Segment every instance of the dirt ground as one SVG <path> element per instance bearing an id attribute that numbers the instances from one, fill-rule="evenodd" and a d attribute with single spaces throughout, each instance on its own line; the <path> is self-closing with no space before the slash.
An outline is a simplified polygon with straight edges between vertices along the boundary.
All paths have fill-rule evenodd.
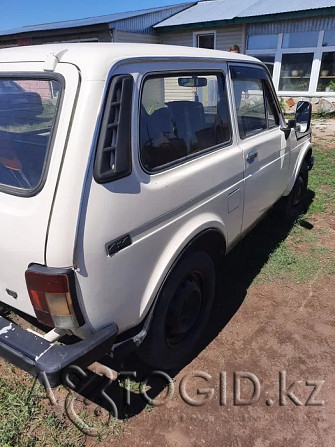
<path id="1" fill-rule="evenodd" d="M 314 139 L 313 142 L 321 143 L 323 146 L 323 151 L 327 152 L 328 151 L 335 150 L 335 119 L 328 120 L 320 120 L 314 121 L 313 126 L 313 135 Z"/>
<path id="2" fill-rule="evenodd" d="M 148 395 L 163 405 L 150 405 L 140 395 L 136 381 L 130 384 L 130 406 L 124 403 L 125 390 L 116 381 L 108 390 L 108 394 L 117 405 L 119 412 L 113 435 L 101 436 L 100 440 L 87 436 L 81 445 L 106 447 L 110 445 L 164 447 L 213 446 L 238 447 L 333 447 L 335 443 L 335 313 L 334 306 L 335 284 L 334 258 L 335 244 L 335 203 L 325 211 L 315 212 L 302 221 L 298 230 L 305 231 L 303 242 L 299 242 L 299 234 L 290 244 L 290 249 L 305 262 L 307 271 L 293 277 L 284 272 L 291 259 L 284 253 L 278 264 L 285 274 L 271 273 L 269 281 L 262 273 L 282 242 L 286 241 L 293 229 L 289 224 L 279 223 L 275 217 L 269 216 L 227 257 L 222 268 L 216 303 L 211 321 L 193 361 L 179 371 L 167 372 L 173 380 L 174 392 L 168 395 L 165 380 L 149 380 Z M 335 149 L 335 120 L 314 122 L 314 141 L 321 145 L 324 153 Z M 123 371 L 136 371 L 140 380 L 151 372 L 131 354 L 122 365 L 105 360 L 107 365 Z M 92 412 L 92 425 L 98 426 L 94 416 L 103 419 L 104 415 Z M 310 190 L 310 201 L 315 202 L 314 192 Z M 56 396 L 61 400 L 63 391 L 57 391 Z M 313 239 L 316 232 L 319 239 Z"/>
<path id="3" fill-rule="evenodd" d="M 205 396 L 197 396 L 196 388 L 214 388 L 214 394 L 211 401 L 200 407 L 187 405 L 178 394 L 165 405 L 149 412 L 143 411 L 128 422 L 126 431 L 120 440 L 121 446 L 189 446 L 270 447 L 293 446 L 297 447 L 316 446 L 331 447 L 335 445 L 334 419 L 335 415 L 335 380 L 334 373 L 335 349 L 334 300 L 335 278 L 329 277 L 317 282 L 295 286 L 280 282 L 250 287 L 242 304 L 234 316 L 214 340 L 187 366 L 175 377 L 177 386 L 184 375 L 201 371 L 211 375 L 207 384 L 204 379 L 190 379 L 189 396 L 203 403 Z M 259 380 L 261 387 L 260 400 L 253 405 L 235 406 L 233 396 L 233 374 L 238 371 L 254 373 Z M 288 397 L 286 405 L 279 405 L 279 371 L 286 372 L 287 388 L 294 382 L 299 381 L 292 388 L 294 394 L 303 405 L 296 406 Z M 315 401 L 324 401 L 324 405 L 304 406 L 314 387 L 306 385 L 306 380 L 312 382 L 325 380 Z M 226 372 L 227 384 L 226 406 L 220 406 L 220 372 Z M 246 397 L 252 394 L 251 382 L 245 379 L 241 383 L 241 395 Z"/>

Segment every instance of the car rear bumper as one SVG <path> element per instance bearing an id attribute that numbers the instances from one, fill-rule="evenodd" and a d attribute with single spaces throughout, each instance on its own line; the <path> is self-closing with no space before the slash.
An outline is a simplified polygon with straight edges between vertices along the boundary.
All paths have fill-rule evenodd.
<path id="1" fill-rule="evenodd" d="M 53 344 L 39 336 L 20 327 L 14 323 L 1 316 L 0 317 L 0 356 L 44 382 L 47 380 L 51 387 L 55 387 L 61 383 L 61 373 L 68 365 L 77 365 L 83 368 L 88 366 L 100 358 L 111 349 L 118 332 L 118 327 L 114 323 L 98 332 L 86 339 L 71 345 Z"/>

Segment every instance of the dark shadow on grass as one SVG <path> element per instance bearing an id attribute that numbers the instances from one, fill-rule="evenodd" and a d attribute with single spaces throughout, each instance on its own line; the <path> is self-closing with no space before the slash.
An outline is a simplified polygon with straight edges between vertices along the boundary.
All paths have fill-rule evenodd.
<path id="1" fill-rule="evenodd" d="M 210 322 L 197 349 L 193 354 L 193 359 L 207 346 L 213 341 L 240 308 L 246 296 L 248 289 L 279 244 L 285 240 L 290 232 L 295 222 L 289 222 L 279 218 L 275 211 L 271 211 L 223 260 L 218 279 L 216 298 Z M 130 392 L 130 405 L 126 405 L 126 393 L 124 387 L 120 386 L 119 381 L 115 381 L 107 387 L 107 394 L 114 402 L 118 410 L 118 418 L 122 419 L 132 417 L 145 409 L 149 402 L 133 389 Z M 121 362 L 117 362 L 106 356 L 101 363 L 117 371 L 136 371 L 136 378 L 132 380 L 134 389 L 134 382 L 139 386 L 141 381 L 150 375 L 152 369 L 140 361 L 136 354 L 130 354 Z M 81 393 L 82 395 L 107 409 L 112 410 L 106 399 L 101 399 L 98 391 L 101 387 L 105 379 L 96 375 L 89 387 Z M 147 395 L 154 400 L 168 383 L 157 376 L 155 380 L 149 379 L 150 390 Z M 314 199 L 314 193 L 308 189 L 306 196 L 306 206 L 306 212 Z M 298 223 L 308 231 L 314 227 L 308 222 L 300 218 Z M 167 371 L 171 379 L 177 374 L 179 370 Z"/>

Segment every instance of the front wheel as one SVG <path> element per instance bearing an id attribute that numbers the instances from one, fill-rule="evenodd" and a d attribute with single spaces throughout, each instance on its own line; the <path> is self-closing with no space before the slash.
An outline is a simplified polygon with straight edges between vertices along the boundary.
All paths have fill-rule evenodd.
<path id="1" fill-rule="evenodd" d="M 306 160 L 304 160 L 294 185 L 289 195 L 282 198 L 280 204 L 281 212 L 286 219 L 290 220 L 294 220 L 301 215 L 304 211 L 304 204 L 305 194 L 307 189 L 308 183 L 308 165 Z"/>
<path id="2" fill-rule="evenodd" d="M 187 252 L 169 275 L 159 295 L 149 332 L 138 350 L 138 355 L 143 361 L 156 368 L 167 369 L 180 368 L 190 361 L 195 348 L 209 319 L 215 293 L 215 266 L 210 256 L 201 250 Z"/>

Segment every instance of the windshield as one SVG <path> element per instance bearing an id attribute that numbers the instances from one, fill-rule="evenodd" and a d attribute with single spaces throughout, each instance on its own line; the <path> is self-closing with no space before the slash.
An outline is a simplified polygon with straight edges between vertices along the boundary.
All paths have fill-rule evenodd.
<path id="1" fill-rule="evenodd" d="M 46 79 L 19 78 L 21 79 L 0 78 L 0 189 L 12 188 L 29 191 L 37 188 L 41 181 L 46 163 L 49 144 L 56 116 L 60 86 L 58 81 Z"/>

